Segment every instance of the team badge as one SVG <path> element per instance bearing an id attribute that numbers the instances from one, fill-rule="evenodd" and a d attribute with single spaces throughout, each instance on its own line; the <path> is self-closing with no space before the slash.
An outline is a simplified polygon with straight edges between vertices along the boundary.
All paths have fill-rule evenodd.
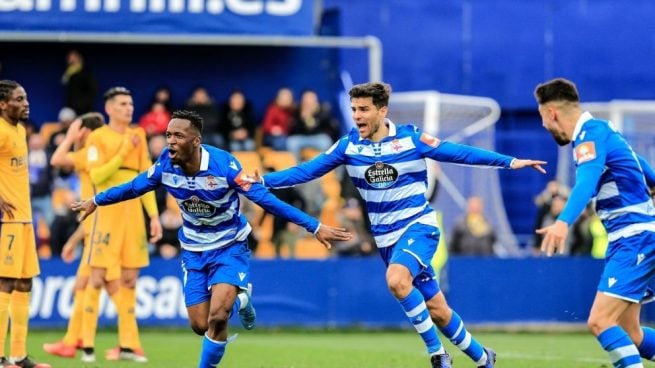
<path id="1" fill-rule="evenodd" d="M 596 151 L 594 142 L 584 142 L 575 147 L 574 154 L 577 164 L 581 164 L 588 161 L 594 160 L 596 157 Z"/>
<path id="2" fill-rule="evenodd" d="M 87 151 L 87 159 L 89 162 L 93 162 L 98 160 L 98 152 L 97 147 L 96 147 L 92 145 L 91 147 L 90 145 Z"/>
<path id="3" fill-rule="evenodd" d="M 214 176 L 210 175 L 206 177 L 206 184 L 209 189 L 215 189 L 217 186 L 216 178 Z"/>
<path id="4" fill-rule="evenodd" d="M 399 175 L 397 170 L 392 166 L 379 161 L 365 170 L 365 179 L 369 185 L 373 187 L 378 189 L 382 189 L 387 188 L 393 185 L 397 180 Z"/>
<path id="5" fill-rule="evenodd" d="M 432 147 L 436 148 L 440 144 L 440 140 L 437 138 L 430 135 L 426 133 L 422 133 L 420 137 L 420 141 Z"/>

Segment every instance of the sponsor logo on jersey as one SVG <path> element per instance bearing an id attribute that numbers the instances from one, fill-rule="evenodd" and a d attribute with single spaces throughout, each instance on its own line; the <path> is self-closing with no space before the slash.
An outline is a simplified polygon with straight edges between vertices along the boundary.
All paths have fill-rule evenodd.
<path id="1" fill-rule="evenodd" d="M 579 164 L 593 160 L 596 158 L 596 151 L 594 142 L 584 142 L 575 147 L 575 158 L 577 163 Z"/>
<path id="2" fill-rule="evenodd" d="M 93 162 L 98 160 L 98 152 L 97 147 L 96 147 L 92 145 L 91 147 L 90 145 L 87 151 L 87 159 L 89 162 Z"/>
<path id="3" fill-rule="evenodd" d="M 234 170 L 238 170 L 238 168 L 235 162 L 236 161 L 231 161 L 229 165 L 230 168 Z"/>
<path id="4" fill-rule="evenodd" d="M 637 257 L 637 265 L 639 265 L 645 258 L 645 254 L 641 253 L 639 253 Z"/>
<path id="5" fill-rule="evenodd" d="M 440 140 L 437 138 L 430 135 L 426 133 L 422 133 L 420 137 L 420 141 L 430 146 L 435 148 L 440 144 Z"/>
<path id="6" fill-rule="evenodd" d="M 612 277 L 611 276 L 608 280 L 608 287 L 612 288 L 611 287 L 618 281 L 616 278 Z"/>
<path id="7" fill-rule="evenodd" d="M 152 166 L 148 169 L 147 176 L 149 178 L 154 174 L 155 170 L 155 166 L 154 165 Z"/>
<path id="8" fill-rule="evenodd" d="M 181 206 L 182 205 L 185 212 L 198 217 L 205 217 L 205 218 L 214 216 L 216 212 L 216 207 L 211 204 L 206 202 L 202 200 L 197 196 L 193 196 L 188 199 L 181 202 Z"/>
<path id="9" fill-rule="evenodd" d="M 239 273 L 238 274 L 240 281 L 243 281 L 246 275 L 246 273 L 241 272 Z"/>
<path id="10" fill-rule="evenodd" d="M 392 166 L 379 161 L 365 170 L 365 179 L 369 185 L 375 188 L 382 189 L 387 188 L 393 185 L 397 180 L 399 175 L 397 170 Z"/>

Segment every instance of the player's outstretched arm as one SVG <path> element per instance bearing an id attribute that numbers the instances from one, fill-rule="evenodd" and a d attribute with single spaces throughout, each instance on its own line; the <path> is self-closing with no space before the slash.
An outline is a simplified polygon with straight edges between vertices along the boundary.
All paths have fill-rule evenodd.
<path id="1" fill-rule="evenodd" d="M 76 212 L 81 212 L 80 218 L 79 220 L 80 222 L 87 218 L 91 214 L 96 210 L 97 206 L 94 201 L 94 197 L 86 200 L 73 202 L 71 206 L 71 209 Z"/>
<path id="2" fill-rule="evenodd" d="M 74 260 L 74 256 L 75 250 L 80 242 L 82 242 L 84 238 L 84 225 L 80 224 L 73 234 L 70 236 L 64 245 L 61 252 L 61 257 L 66 263 L 70 263 Z"/>
<path id="3" fill-rule="evenodd" d="M 316 238 L 328 249 L 331 249 L 331 242 L 338 241 L 347 241 L 352 238 L 352 234 L 344 228 L 338 228 L 320 224 L 318 229 L 315 234 Z"/>
<path id="4" fill-rule="evenodd" d="M 541 166 L 546 164 L 547 162 L 539 160 L 519 159 L 514 159 L 511 163 L 510 168 L 515 170 L 520 169 L 527 167 L 531 167 L 536 170 L 544 174 L 546 173 L 546 170 Z"/>

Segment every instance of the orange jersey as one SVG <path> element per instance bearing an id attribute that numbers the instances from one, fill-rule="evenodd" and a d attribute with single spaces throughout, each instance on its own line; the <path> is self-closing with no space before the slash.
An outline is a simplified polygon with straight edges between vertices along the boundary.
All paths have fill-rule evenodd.
<path id="1" fill-rule="evenodd" d="M 29 182 L 28 159 L 28 153 L 25 128 L 20 124 L 13 126 L 0 117 L 0 196 L 7 202 L 14 206 L 13 215 L 12 220 L 7 216 L 3 215 L 2 222 L 21 222 L 23 223 L 32 222 L 32 217 Z"/>
<path id="2" fill-rule="evenodd" d="M 114 186 L 122 184 L 132 179 L 142 172 L 147 170 L 152 164 L 149 156 L 145 131 L 141 128 L 127 128 L 125 133 L 121 134 L 108 126 L 104 126 L 95 130 L 89 135 L 87 143 L 88 150 L 87 155 L 87 169 L 90 171 L 101 166 L 106 163 L 118 154 L 125 139 L 125 135 L 133 136 L 134 135 L 138 136 L 140 141 L 137 147 L 131 150 L 124 159 L 120 169 L 102 183 L 96 183 L 96 192 L 102 191 Z"/>

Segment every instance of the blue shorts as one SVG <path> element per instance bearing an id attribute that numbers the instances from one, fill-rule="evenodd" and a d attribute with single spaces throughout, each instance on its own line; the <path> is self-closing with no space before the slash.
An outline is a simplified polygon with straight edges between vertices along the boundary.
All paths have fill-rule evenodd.
<path id="1" fill-rule="evenodd" d="M 598 286 L 598 291 L 602 293 L 632 302 L 638 303 L 643 301 L 652 294 L 648 287 L 649 283 L 655 274 L 655 232 L 646 232 L 626 238 L 622 238 L 609 243 L 605 261 L 605 267 Z"/>
<path id="2" fill-rule="evenodd" d="M 400 264 L 408 268 L 413 278 L 413 284 L 422 294 L 426 301 L 429 300 L 440 291 L 435 272 L 431 264 L 432 259 L 436 251 L 439 242 L 440 232 L 437 227 L 418 223 L 412 225 L 405 231 L 396 244 L 383 248 L 378 248 L 379 253 L 387 266 L 392 263 Z"/>
<path id="3" fill-rule="evenodd" d="M 226 247 L 200 252 L 195 252 L 182 249 L 183 284 L 185 303 L 187 307 L 208 301 L 211 297 L 211 286 L 220 283 L 230 284 L 242 289 L 246 289 L 249 281 L 249 261 L 251 253 L 245 241 L 240 241 Z"/>

